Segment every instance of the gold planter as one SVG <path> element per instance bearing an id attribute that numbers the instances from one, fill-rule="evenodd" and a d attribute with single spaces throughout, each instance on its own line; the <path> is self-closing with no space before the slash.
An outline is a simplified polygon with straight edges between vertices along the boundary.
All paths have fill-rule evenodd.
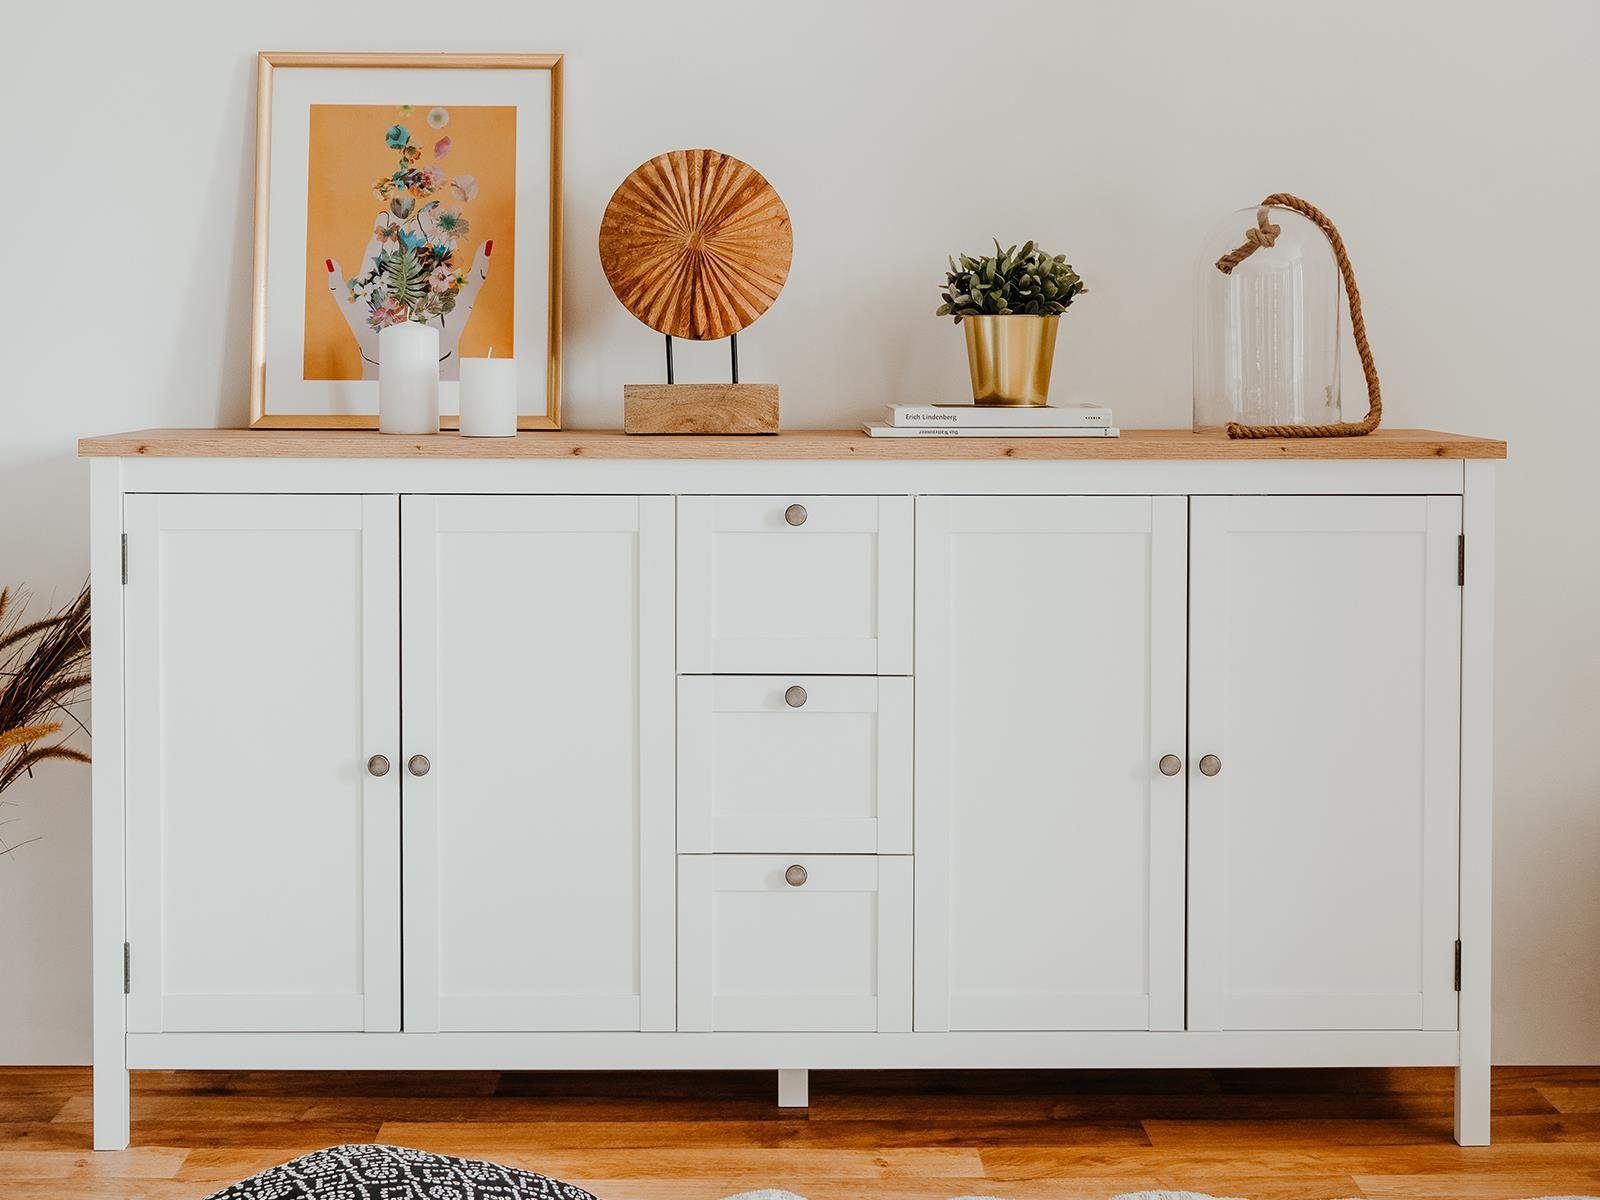
<path id="1" fill-rule="evenodd" d="M 1001 315 L 962 316 L 961 321 L 965 335 L 974 402 L 979 405 L 1046 406 L 1059 320 L 1059 316 Z"/>

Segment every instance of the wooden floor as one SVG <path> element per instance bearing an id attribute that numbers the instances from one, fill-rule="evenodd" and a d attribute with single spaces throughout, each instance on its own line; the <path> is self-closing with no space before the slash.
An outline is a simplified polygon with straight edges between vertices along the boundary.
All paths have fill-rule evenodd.
<path id="1" fill-rule="evenodd" d="M 810 1110 L 777 1110 L 774 1073 L 546 1074 L 376 1074 L 136 1073 L 132 1150 L 114 1155 L 90 1152 L 90 1078 L 83 1068 L 0 1068 L 0 1195 L 4 1200 L 193 1199 L 298 1154 L 339 1142 L 378 1141 L 501 1161 L 576 1182 L 605 1200 L 708 1200 L 763 1186 L 783 1186 L 813 1200 L 873 1197 L 1104 1197 L 1140 1189 L 1187 1189 L 1233 1197 L 1529 1197 L 1553 1194 L 1600 1194 L 1600 1068 L 1504 1069 L 1495 1072 L 1493 1147 L 1463 1150 L 1451 1142 L 1451 1074 L 1443 1070 L 813 1073 Z"/>

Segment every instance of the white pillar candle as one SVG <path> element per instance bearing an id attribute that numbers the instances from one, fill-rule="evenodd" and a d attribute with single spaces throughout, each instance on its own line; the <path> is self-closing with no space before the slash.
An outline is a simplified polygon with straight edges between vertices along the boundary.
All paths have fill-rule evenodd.
<path id="1" fill-rule="evenodd" d="M 510 437 L 517 433 L 517 386 L 516 363 L 514 359 L 464 358 L 460 360 L 460 435 L 470 437 Z"/>
<path id="2" fill-rule="evenodd" d="M 413 321 L 404 321 L 384 327 L 379 333 L 379 428 L 382 433 L 407 434 L 431 434 L 439 432 L 439 334 L 436 328 Z"/>

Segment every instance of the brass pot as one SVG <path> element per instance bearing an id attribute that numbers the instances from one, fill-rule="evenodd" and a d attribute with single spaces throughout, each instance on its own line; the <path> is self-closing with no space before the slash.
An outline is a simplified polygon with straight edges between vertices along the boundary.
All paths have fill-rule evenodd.
<path id="1" fill-rule="evenodd" d="M 962 316 L 974 401 L 977 405 L 1014 406 L 1046 406 L 1060 316 L 1004 315 Z"/>

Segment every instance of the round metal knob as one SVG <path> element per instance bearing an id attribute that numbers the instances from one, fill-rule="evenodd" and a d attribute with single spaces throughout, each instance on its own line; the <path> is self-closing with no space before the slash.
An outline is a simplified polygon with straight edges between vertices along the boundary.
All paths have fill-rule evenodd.
<path id="1" fill-rule="evenodd" d="M 1158 765 L 1160 772 L 1166 777 L 1176 776 L 1182 770 L 1182 761 L 1177 755 L 1167 754 L 1160 758 Z"/>
<path id="2" fill-rule="evenodd" d="M 807 701 L 808 695 L 804 687 L 797 685 L 792 685 L 784 693 L 785 703 L 792 708 L 801 708 Z"/>
<path id="3" fill-rule="evenodd" d="M 1219 757 L 1213 754 L 1207 754 L 1201 758 L 1198 765 L 1201 773 L 1208 777 L 1213 777 L 1219 774 L 1222 765 Z"/>
<path id="4" fill-rule="evenodd" d="M 806 522 L 808 514 L 806 508 L 800 504 L 796 503 L 787 507 L 784 514 L 785 521 L 791 526 L 800 526 Z"/>
<path id="5" fill-rule="evenodd" d="M 380 778 L 387 775 L 391 766 L 390 762 L 385 755 L 375 754 L 367 762 L 367 769 L 370 775 Z"/>
<path id="6" fill-rule="evenodd" d="M 410 774 L 417 777 L 425 776 L 431 768 L 431 763 L 426 756 L 418 754 L 411 757 L 407 763 L 407 768 Z"/>
<path id="7" fill-rule="evenodd" d="M 799 864 L 795 864 L 788 867 L 784 875 L 785 880 L 790 886 L 800 887 L 807 881 L 808 873 L 805 867 Z"/>

